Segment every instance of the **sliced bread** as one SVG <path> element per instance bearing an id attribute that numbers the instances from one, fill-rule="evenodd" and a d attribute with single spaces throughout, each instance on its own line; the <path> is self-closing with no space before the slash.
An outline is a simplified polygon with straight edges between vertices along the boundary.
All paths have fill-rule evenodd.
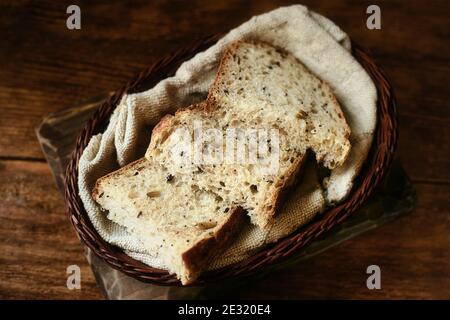
<path id="1" fill-rule="evenodd" d="M 231 45 L 223 55 L 215 82 L 210 90 L 208 101 L 228 110 L 230 114 L 237 114 L 242 118 L 263 121 L 268 124 L 278 127 L 289 136 L 291 146 L 303 152 L 308 149 L 314 151 L 317 160 L 330 169 L 340 166 L 344 162 L 350 151 L 350 129 L 346 122 L 341 108 L 330 87 L 323 81 L 314 75 L 297 59 L 292 55 L 280 49 L 263 42 L 240 41 Z"/>
<path id="2" fill-rule="evenodd" d="M 223 56 L 215 82 L 211 88 L 206 103 L 188 108 L 166 118 L 155 128 L 146 157 L 162 164 L 177 174 L 188 177 L 203 190 L 213 190 L 229 203 L 243 207 L 248 213 L 254 223 L 263 228 L 268 226 L 274 217 L 282 195 L 287 188 L 292 185 L 308 150 L 313 150 L 318 161 L 332 169 L 342 164 L 349 153 L 350 147 L 349 137 L 350 131 L 339 105 L 328 85 L 313 75 L 293 56 L 268 44 L 262 43 L 240 41 L 231 45 Z M 267 142 L 266 149 L 271 151 L 262 160 L 277 161 L 276 171 L 268 171 L 263 161 L 256 164 L 225 161 L 211 165 L 199 165 L 198 161 L 192 161 L 193 148 L 186 150 L 185 146 L 191 146 L 199 126 L 194 123 L 201 123 L 203 132 L 210 129 L 217 129 L 227 137 L 226 132 L 232 128 L 244 133 L 243 140 L 251 141 L 244 134 L 258 129 L 258 142 Z M 249 157 L 250 150 L 260 148 L 249 142 L 245 157 Z M 266 141 L 261 141 L 261 134 L 265 132 Z M 238 155 L 237 140 L 233 152 Z M 181 159 L 173 152 L 183 155 L 186 159 Z M 270 136 L 273 129 L 277 133 L 274 137 Z M 207 141 L 207 148 L 214 144 Z M 226 142 L 219 142 L 220 147 Z"/>
<path id="3" fill-rule="evenodd" d="M 311 73 L 293 56 L 265 43 L 236 42 L 224 53 L 215 83 L 211 88 L 206 102 L 194 105 L 164 117 L 153 130 L 150 146 L 142 159 L 98 180 L 93 193 L 94 198 L 108 213 L 109 218 L 139 235 L 147 251 L 159 255 L 184 284 L 194 281 L 210 259 L 230 242 L 242 223 L 246 211 L 254 223 L 263 228 L 269 226 L 286 191 L 296 181 L 308 150 L 313 150 L 318 160 L 331 169 L 341 165 L 350 151 L 349 136 L 350 132 L 339 106 L 329 87 Z M 211 161 L 205 161 L 205 156 L 220 155 Z M 232 156 L 229 160 L 225 154 L 230 150 Z"/>
<path id="4" fill-rule="evenodd" d="M 93 197 L 107 213 L 109 219 L 127 228 L 129 232 L 134 233 L 142 242 L 147 252 L 159 257 L 169 267 L 169 271 L 176 274 L 183 284 L 188 284 L 197 278 L 199 274 L 213 255 L 221 252 L 233 239 L 239 227 L 243 225 L 245 214 L 240 207 L 229 208 L 219 199 L 218 195 L 186 184 L 178 177 L 171 174 L 167 169 L 160 165 L 142 158 L 118 170 L 99 179 L 93 191 Z"/>

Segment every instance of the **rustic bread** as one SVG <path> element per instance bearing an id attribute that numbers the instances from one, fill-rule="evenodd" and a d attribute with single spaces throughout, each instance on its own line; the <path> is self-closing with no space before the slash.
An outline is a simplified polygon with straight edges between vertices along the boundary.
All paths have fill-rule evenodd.
<path id="1" fill-rule="evenodd" d="M 317 159 L 330 169 L 342 164 L 349 152 L 350 144 L 348 139 L 350 132 L 339 106 L 329 87 L 313 75 L 293 56 L 267 44 L 250 42 L 236 42 L 224 53 L 215 83 L 211 88 L 206 102 L 194 105 L 164 117 L 153 131 L 150 145 L 144 158 L 98 180 L 93 194 L 94 198 L 108 213 L 109 218 L 139 235 L 148 251 L 157 254 L 185 284 L 194 281 L 210 258 L 230 242 L 242 221 L 245 210 L 251 218 L 252 222 L 263 228 L 269 226 L 286 191 L 295 181 L 308 151 L 313 149 Z M 231 147 L 226 144 L 229 130 L 233 131 L 231 148 L 234 158 L 229 161 L 222 157 L 218 162 L 197 161 L 195 154 L 199 149 L 201 155 L 212 155 Z M 208 135 L 198 139 L 198 131 L 206 132 L 215 130 L 224 135 L 224 140 L 208 140 Z M 256 155 L 256 162 L 249 161 L 251 154 Z M 238 156 L 243 154 L 242 161 L 237 161 Z M 237 149 L 241 142 L 245 149 Z"/>
<path id="2" fill-rule="evenodd" d="M 302 152 L 308 149 L 314 151 L 317 160 L 330 169 L 340 166 L 344 162 L 350 151 L 350 129 L 346 122 L 342 111 L 330 87 L 320 79 L 315 76 L 297 59 L 292 55 L 282 50 L 262 42 L 239 41 L 231 45 L 222 58 L 220 67 L 215 82 L 210 90 L 208 99 L 228 110 L 230 114 L 238 114 L 241 118 L 256 121 L 263 121 L 268 124 L 279 127 L 281 131 L 286 131 L 291 140 L 291 146 Z"/>
<path id="3" fill-rule="evenodd" d="M 215 253 L 219 252 L 232 241 L 237 230 L 242 225 L 245 214 L 240 207 L 228 208 L 213 192 L 201 190 L 185 183 L 179 177 L 173 176 L 167 169 L 160 165 L 142 158 L 98 180 L 93 192 L 94 198 L 108 214 L 109 219 L 125 227 L 131 232 L 136 234 L 141 240 L 147 251 L 160 257 L 169 268 L 170 272 L 177 274 L 184 285 L 193 281 Z"/>
<path id="4" fill-rule="evenodd" d="M 151 142 L 146 154 L 147 159 L 152 162 L 159 163 L 169 170 L 171 174 L 192 187 L 214 193 L 222 199 L 227 208 L 239 206 L 245 209 L 253 222 L 262 228 L 268 227 L 276 212 L 277 206 L 281 201 L 283 191 L 293 184 L 305 157 L 306 150 L 297 147 L 291 143 L 292 139 L 283 132 L 279 132 L 278 127 L 266 123 L 262 120 L 255 122 L 251 119 L 241 118 L 239 114 L 233 114 L 225 108 L 202 103 L 179 111 L 173 116 L 166 116 L 153 130 Z M 231 147 L 235 158 L 228 162 L 224 157 L 222 161 L 208 163 L 196 161 L 194 155 L 196 148 L 201 150 L 202 155 L 214 153 L 216 149 L 219 153 L 222 147 L 226 149 Z M 214 139 L 194 140 L 194 133 L 199 128 L 195 123 L 201 124 L 201 128 L 204 133 L 212 129 L 217 129 L 220 135 L 235 132 L 234 143 L 224 146 L 226 138 L 218 143 Z M 243 161 L 238 161 L 237 155 L 239 145 L 244 145 L 246 149 L 242 150 Z M 255 139 L 250 136 L 253 132 L 259 133 Z M 250 157 L 257 153 L 257 157 L 250 162 Z M 194 141 L 198 142 L 197 147 Z"/>

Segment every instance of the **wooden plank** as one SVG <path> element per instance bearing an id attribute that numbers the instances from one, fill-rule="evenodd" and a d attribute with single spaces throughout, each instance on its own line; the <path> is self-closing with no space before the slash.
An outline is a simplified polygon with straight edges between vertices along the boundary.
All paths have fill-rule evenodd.
<path id="1" fill-rule="evenodd" d="M 79 242 L 66 216 L 64 204 L 54 185 L 49 168 L 46 163 L 19 161 L 0 161 L 0 266 L 0 298 L 7 299 L 79 299 L 102 298 L 90 269 L 85 259 Z M 67 277 L 66 268 L 70 265 L 78 265 L 81 269 L 81 290 L 69 290 L 66 286 Z"/>

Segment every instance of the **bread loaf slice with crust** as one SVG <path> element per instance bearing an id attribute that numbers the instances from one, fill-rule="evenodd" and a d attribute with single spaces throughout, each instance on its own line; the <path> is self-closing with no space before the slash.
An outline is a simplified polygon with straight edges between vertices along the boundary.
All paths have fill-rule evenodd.
<path id="1" fill-rule="evenodd" d="M 140 238 L 147 252 L 160 257 L 171 273 L 175 273 L 184 284 L 188 284 L 195 280 L 211 258 L 222 251 L 234 238 L 237 231 L 243 224 L 246 216 L 241 207 L 228 207 L 212 192 L 204 191 L 184 183 L 182 179 L 171 174 L 167 169 L 160 165 L 142 158 L 120 169 L 101 178 L 97 182 L 92 194 L 94 198 L 107 213 L 109 219 L 125 227 Z"/>
<path id="2" fill-rule="evenodd" d="M 305 158 L 306 151 L 291 145 L 291 138 L 272 124 L 241 117 L 220 106 L 202 103 L 179 111 L 173 116 L 165 116 L 153 131 L 151 142 L 146 154 L 148 160 L 162 165 L 170 171 L 172 175 L 196 188 L 217 194 L 228 207 L 243 207 L 251 218 L 252 222 L 263 228 L 267 227 L 274 217 L 283 194 L 296 180 L 297 175 Z M 210 163 L 196 159 L 195 152 L 200 152 L 202 156 L 215 151 L 227 153 L 230 149 L 235 158 Z M 224 137 L 220 142 L 210 138 L 208 132 L 213 130 L 217 133 L 215 137 Z M 251 161 L 250 157 L 256 155 L 257 160 Z M 238 154 L 242 157 L 243 161 L 239 161 Z M 197 134 L 201 132 L 204 140 Z M 244 144 L 243 150 L 238 148 Z M 253 140 L 252 134 L 257 135 Z M 227 140 L 231 136 L 231 143 Z"/>
<path id="3" fill-rule="evenodd" d="M 311 73 L 297 58 L 281 49 L 263 42 L 239 41 L 232 44 L 223 55 L 216 79 L 209 92 L 208 103 L 220 105 L 220 108 L 229 110 L 229 114 L 237 114 L 243 118 L 259 121 L 278 127 L 290 137 L 292 147 L 303 152 L 308 149 L 314 151 L 317 161 L 331 169 L 342 165 L 349 153 L 351 147 L 349 139 L 350 135 L 350 129 L 346 122 L 340 106 L 330 87 L 323 81 Z"/>

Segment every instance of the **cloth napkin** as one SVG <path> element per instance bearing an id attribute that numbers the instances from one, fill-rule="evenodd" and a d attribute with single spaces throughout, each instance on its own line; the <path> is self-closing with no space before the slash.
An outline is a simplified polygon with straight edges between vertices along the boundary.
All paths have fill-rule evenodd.
<path id="1" fill-rule="evenodd" d="M 330 85 L 339 101 L 351 130 L 351 152 L 344 165 L 333 170 L 327 181 L 319 181 L 314 163 L 309 163 L 305 169 L 305 176 L 300 184 L 291 194 L 270 229 L 264 230 L 250 224 L 246 225 L 232 245 L 210 262 L 209 269 L 216 269 L 239 261 L 253 254 L 265 245 L 288 235 L 310 221 L 328 205 L 341 201 L 349 194 L 353 183 L 369 151 L 376 124 L 376 89 L 370 77 L 351 54 L 350 38 L 333 22 L 301 5 L 285 7 L 254 17 L 228 33 L 214 45 L 181 65 L 174 76 L 163 80 L 149 90 L 139 93 L 124 95 L 112 115 L 108 126 L 104 133 L 93 136 L 80 159 L 78 181 L 79 193 L 88 215 L 99 234 L 108 242 L 121 248 L 130 256 L 154 267 L 166 269 L 167 267 L 157 253 L 146 251 L 138 235 L 109 220 L 92 198 L 91 192 L 97 179 L 143 156 L 150 141 L 152 127 L 167 113 L 173 113 L 176 109 L 205 99 L 207 92 L 215 77 L 221 55 L 228 44 L 240 39 L 259 39 L 283 48 L 295 56 L 314 73 Z"/>

